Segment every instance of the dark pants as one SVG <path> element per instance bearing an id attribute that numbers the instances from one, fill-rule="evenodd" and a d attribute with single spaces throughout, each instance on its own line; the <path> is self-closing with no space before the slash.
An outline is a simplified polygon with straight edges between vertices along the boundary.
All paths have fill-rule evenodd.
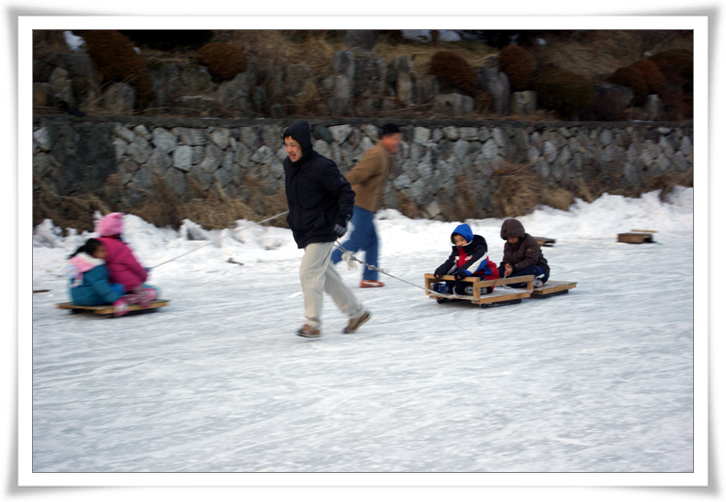
<path id="1" fill-rule="evenodd" d="M 536 279 L 540 279 L 545 284 L 549 277 L 549 272 L 542 267 L 532 265 L 521 270 L 517 272 L 512 273 L 509 277 L 515 277 L 527 275 L 534 275 Z M 526 287 L 526 282 L 522 283 L 508 284 L 509 287 L 513 287 L 517 288 Z M 504 276 L 504 268 L 502 265 L 499 269 L 500 277 L 503 278 Z"/>
<path id="2" fill-rule="evenodd" d="M 452 293 L 458 295 L 464 296 L 474 294 L 466 291 L 466 288 L 472 288 L 474 283 L 466 281 L 445 281 L 444 283 L 446 286 L 446 291 L 439 291 L 441 292 Z M 482 294 L 486 294 L 491 293 L 493 288 L 491 286 L 486 288 L 482 288 Z"/>
<path id="3" fill-rule="evenodd" d="M 347 241 L 341 244 L 343 248 L 354 253 L 362 249 L 365 254 L 363 261 L 368 264 L 378 267 L 378 238 L 374 222 L 374 213 L 355 205 L 350 223 L 353 225 L 353 229 L 350 233 Z M 378 272 L 367 267 L 363 267 L 363 280 L 378 280 Z M 333 251 L 331 259 L 334 265 L 341 261 L 343 252 L 337 248 Z"/>

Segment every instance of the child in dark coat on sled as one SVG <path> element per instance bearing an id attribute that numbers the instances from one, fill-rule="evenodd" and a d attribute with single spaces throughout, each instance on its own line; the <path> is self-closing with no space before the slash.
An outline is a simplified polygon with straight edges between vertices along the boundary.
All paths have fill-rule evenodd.
<path id="1" fill-rule="evenodd" d="M 438 279 L 445 275 L 453 275 L 457 280 L 440 283 L 438 292 L 447 293 L 453 293 L 459 295 L 471 295 L 467 289 L 473 285 L 463 280 L 468 277 L 475 276 L 480 277 L 484 280 L 494 280 L 499 278 L 499 272 L 495 264 L 488 259 L 488 247 L 485 239 L 479 235 L 475 235 L 468 224 L 461 224 L 451 233 L 452 252 L 446 261 L 436 269 L 434 275 Z M 486 293 L 490 293 L 492 288 L 487 288 Z"/>
<path id="2" fill-rule="evenodd" d="M 507 241 L 504 245 L 504 256 L 499 268 L 500 275 L 504 277 L 516 277 L 526 275 L 535 275 L 535 287 L 541 287 L 549 278 L 550 269 L 538 243 L 535 238 L 525 232 L 523 225 L 517 219 L 508 219 L 503 222 L 500 234 L 502 239 Z M 514 287 L 524 287 L 526 283 L 510 285 Z"/>
<path id="3" fill-rule="evenodd" d="M 124 285 L 111 282 L 109 272 L 105 260 L 108 254 L 106 247 L 100 240 L 91 238 L 74 252 L 69 258 L 69 262 L 65 270 L 70 279 L 69 295 L 73 304 L 81 306 L 91 306 L 111 304 L 114 308 L 116 316 L 124 315 L 128 310 L 129 303 L 133 303 L 135 299 L 125 293 Z"/>

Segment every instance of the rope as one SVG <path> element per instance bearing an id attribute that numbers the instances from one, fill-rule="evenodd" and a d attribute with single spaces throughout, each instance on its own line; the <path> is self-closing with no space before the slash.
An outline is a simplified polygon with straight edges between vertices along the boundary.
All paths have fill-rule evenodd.
<path id="1" fill-rule="evenodd" d="M 380 268 L 366 263 L 353 255 L 353 252 L 347 250 L 338 242 L 334 243 L 343 253 L 342 258 L 348 265 L 350 270 L 356 267 L 355 262 L 357 262 L 368 268 L 410 285 L 428 292 L 436 296 L 447 298 L 458 298 L 458 295 L 446 294 L 427 288 L 395 276 Z M 154 269 L 213 244 L 212 241 L 195 249 L 182 254 L 152 267 L 150 269 Z M 289 210 L 266 219 L 262 220 L 242 229 L 243 231 L 255 225 L 262 224 L 285 215 L 289 213 Z M 220 240 L 226 237 L 222 236 Z"/>
<path id="2" fill-rule="evenodd" d="M 357 268 L 354 262 L 358 262 L 370 270 L 374 270 L 378 272 L 405 283 L 428 292 L 436 296 L 447 298 L 459 298 L 459 295 L 441 293 L 437 291 L 430 289 L 424 287 L 393 275 L 384 270 L 372 265 L 366 263 L 353 255 L 353 252 L 347 250 L 338 242 L 334 243 L 343 253 L 342 258 L 348 265 L 349 269 Z"/>
<path id="3" fill-rule="evenodd" d="M 166 261 L 156 265 L 150 268 L 150 270 L 156 268 L 187 255 L 213 244 L 215 241 L 211 241 L 197 248 L 182 254 Z M 289 211 L 285 211 L 269 218 L 262 220 L 258 222 L 253 222 L 253 224 L 240 230 L 243 231 L 253 227 L 255 225 L 259 225 L 288 214 Z M 226 236 L 221 236 L 219 240 L 220 242 Z"/>

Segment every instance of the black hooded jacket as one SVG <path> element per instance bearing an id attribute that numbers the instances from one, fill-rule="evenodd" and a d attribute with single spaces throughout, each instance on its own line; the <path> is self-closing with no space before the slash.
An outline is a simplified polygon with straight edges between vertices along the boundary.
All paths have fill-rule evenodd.
<path id="1" fill-rule="evenodd" d="M 350 184 L 340 172 L 335 162 L 321 155 L 312 149 L 312 144 L 309 124 L 303 121 L 299 121 L 286 128 L 282 138 L 291 137 L 301 145 L 302 157 L 294 163 L 288 156 L 284 161 L 285 186 L 289 212 L 287 220 L 299 249 L 313 243 L 334 242 L 338 237 L 333 230 L 336 224 L 346 226 L 352 215 L 355 196 Z"/>
<path id="2" fill-rule="evenodd" d="M 550 268 L 547 261 L 544 257 L 540 247 L 535 238 L 525 232 L 523 225 L 517 219 L 506 219 L 503 223 L 501 228 L 500 235 L 504 241 L 512 237 L 519 237 L 519 241 L 515 244 L 507 242 L 504 245 L 504 253 L 503 260 L 500 265 L 500 268 L 509 263 L 515 273 L 532 265 L 538 266 L 544 268 L 549 273 Z"/>

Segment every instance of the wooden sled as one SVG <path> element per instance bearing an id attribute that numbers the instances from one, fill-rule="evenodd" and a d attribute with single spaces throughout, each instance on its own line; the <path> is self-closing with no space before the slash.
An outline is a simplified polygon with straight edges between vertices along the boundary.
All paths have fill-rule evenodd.
<path id="1" fill-rule="evenodd" d="M 534 237 L 534 238 L 540 246 L 551 247 L 555 244 L 556 240 L 551 238 L 541 237 Z"/>
<path id="2" fill-rule="evenodd" d="M 565 281 L 549 281 L 540 287 L 535 287 L 532 292 L 531 298 L 536 299 L 542 299 L 569 293 L 570 290 L 576 287 L 577 282 Z"/>
<path id="3" fill-rule="evenodd" d="M 618 234 L 618 242 L 630 243 L 632 244 L 653 243 L 652 233 L 639 232 L 627 232 Z"/>
<path id="4" fill-rule="evenodd" d="M 479 305 L 483 308 L 521 303 L 521 299 L 530 297 L 534 287 L 534 275 L 529 275 L 514 277 L 502 278 L 495 280 L 482 280 L 477 277 L 468 277 L 462 281 L 473 283 L 473 296 L 452 294 L 442 295 L 435 295 L 430 292 L 432 283 L 446 281 L 455 281 L 456 277 L 449 275 L 443 276 L 437 280 L 433 274 L 424 274 L 426 291 L 427 296 L 433 299 L 442 298 L 457 301 L 468 301 Z M 481 295 L 482 288 L 498 286 L 505 286 L 509 284 L 518 284 L 521 283 L 526 283 L 526 288 L 508 288 L 505 290 L 494 290 L 492 293 Z"/>
<path id="5" fill-rule="evenodd" d="M 75 305 L 69 302 L 57 304 L 57 308 L 61 309 L 70 310 L 72 314 L 81 313 L 90 313 L 109 317 L 113 317 L 115 311 L 113 305 L 83 306 Z M 129 305 L 128 312 L 124 315 L 130 315 L 155 312 L 158 308 L 168 306 L 169 300 L 158 299 L 154 301 L 146 308 L 144 308 L 139 305 Z"/>

